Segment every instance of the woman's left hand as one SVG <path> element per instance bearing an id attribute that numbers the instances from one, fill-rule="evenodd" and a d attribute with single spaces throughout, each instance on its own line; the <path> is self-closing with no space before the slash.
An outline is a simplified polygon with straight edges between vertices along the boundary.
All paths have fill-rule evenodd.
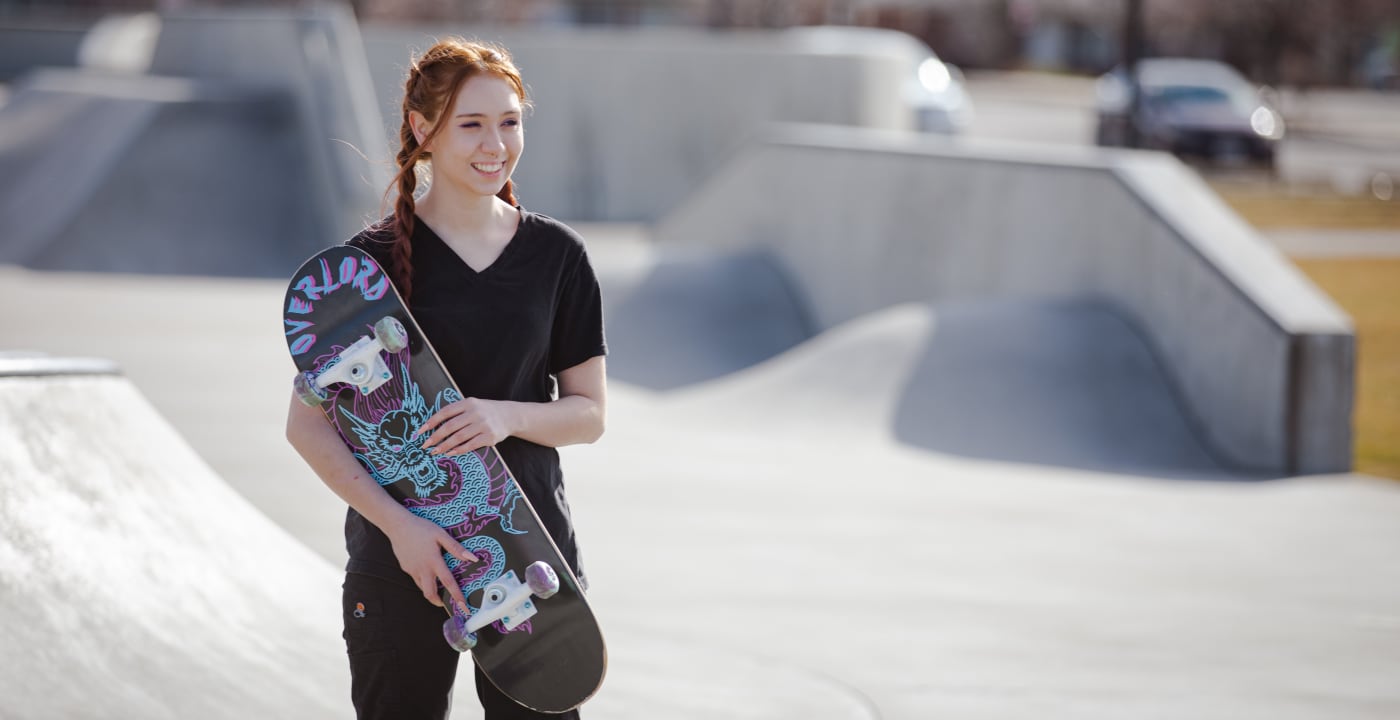
<path id="1" fill-rule="evenodd" d="M 428 435 L 422 447 L 435 455 L 460 455 L 485 447 L 495 445 L 511 435 L 508 403 L 472 398 L 467 398 L 444 407 L 428 419 L 417 432 L 418 436 Z"/>

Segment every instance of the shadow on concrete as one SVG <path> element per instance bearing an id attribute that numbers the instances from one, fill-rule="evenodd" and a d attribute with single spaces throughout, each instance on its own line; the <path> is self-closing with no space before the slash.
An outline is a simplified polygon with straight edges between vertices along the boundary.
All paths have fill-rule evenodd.
<path id="1" fill-rule="evenodd" d="M 762 250 L 724 252 L 684 251 L 664 253 L 638 275 L 608 274 L 606 267 L 600 271 L 606 294 L 606 318 L 609 346 L 609 374 L 623 381 L 654 390 L 669 390 L 718 378 L 776 356 L 814 335 L 806 307 L 772 257 Z"/>
<path id="2" fill-rule="evenodd" d="M 1056 301 L 988 300 L 937 305 L 934 322 L 908 378 L 894 415 L 893 432 L 901 442 L 939 452 L 983 459 L 1160 477 L 1238 479 L 1216 461 L 1178 401 L 1154 354 L 1137 329 L 1107 305 L 1096 301 Z"/>

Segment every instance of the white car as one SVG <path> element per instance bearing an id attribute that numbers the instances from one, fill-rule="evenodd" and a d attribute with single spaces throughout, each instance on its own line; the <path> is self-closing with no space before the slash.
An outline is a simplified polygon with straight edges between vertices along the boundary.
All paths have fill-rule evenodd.
<path id="1" fill-rule="evenodd" d="M 901 98 L 912 114 L 910 126 L 922 132 L 946 134 L 957 134 L 966 130 L 974 120 L 973 104 L 966 90 L 966 81 L 960 69 L 939 59 L 927 45 L 906 33 L 886 29 L 843 26 L 791 27 L 783 32 L 800 48 L 812 53 L 835 54 L 875 53 L 893 55 L 900 58 L 905 69 L 901 81 Z"/>

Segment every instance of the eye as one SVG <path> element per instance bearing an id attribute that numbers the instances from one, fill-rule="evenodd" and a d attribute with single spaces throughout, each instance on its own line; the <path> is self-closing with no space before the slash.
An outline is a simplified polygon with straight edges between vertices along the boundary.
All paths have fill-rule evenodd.
<path id="1" fill-rule="evenodd" d="M 480 123 L 476 121 L 469 121 L 459 125 L 459 127 L 466 128 L 475 128 L 480 127 Z"/>
<path id="2" fill-rule="evenodd" d="M 510 127 L 515 127 L 521 124 L 519 120 L 514 118 L 504 121 L 503 125 Z"/>

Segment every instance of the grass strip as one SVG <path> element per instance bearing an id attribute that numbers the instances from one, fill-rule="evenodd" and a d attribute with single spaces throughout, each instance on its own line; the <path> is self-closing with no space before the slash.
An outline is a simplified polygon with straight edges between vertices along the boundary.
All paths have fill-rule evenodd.
<path id="1" fill-rule="evenodd" d="M 1356 471 L 1400 480 L 1400 258 L 1349 257 L 1345 258 L 1294 258 L 1295 264 L 1342 307 L 1354 320 L 1357 339 L 1357 368 L 1354 423 L 1354 462 Z"/>

